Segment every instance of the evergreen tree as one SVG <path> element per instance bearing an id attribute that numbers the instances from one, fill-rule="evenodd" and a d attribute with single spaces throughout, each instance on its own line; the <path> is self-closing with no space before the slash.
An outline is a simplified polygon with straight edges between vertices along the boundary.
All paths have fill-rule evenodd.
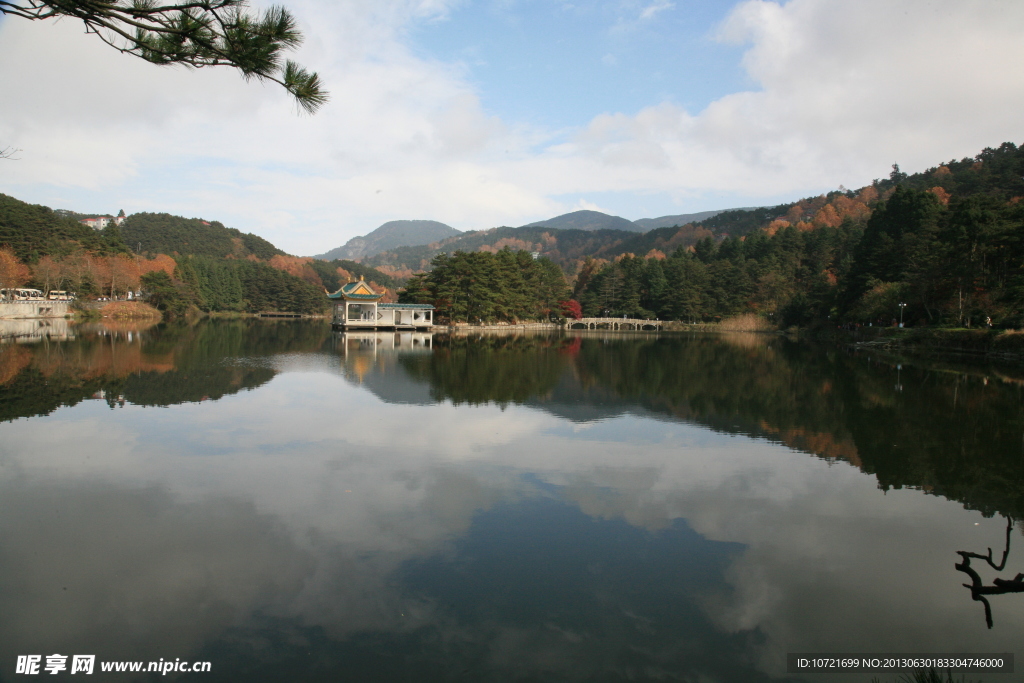
<path id="1" fill-rule="evenodd" d="M 273 5 L 261 13 L 249 11 L 246 0 L 209 0 L 205 2 L 173 1 L 157 3 L 134 0 L 71 1 L 63 0 L 7 0 L 0 3 L 0 14 L 34 20 L 66 17 L 81 20 L 89 33 L 118 50 L 159 65 L 180 64 L 193 68 L 221 65 L 233 66 L 239 70 L 244 78 L 275 82 L 284 87 L 304 110 L 313 113 L 329 99 L 316 74 L 309 72 L 290 60 L 282 61 L 282 53 L 298 47 L 302 40 L 294 19 L 285 9 Z"/>

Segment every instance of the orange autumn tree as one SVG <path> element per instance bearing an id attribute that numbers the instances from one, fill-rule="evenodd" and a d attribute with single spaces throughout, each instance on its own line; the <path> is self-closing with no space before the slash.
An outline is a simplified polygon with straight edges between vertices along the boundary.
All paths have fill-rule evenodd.
<path id="1" fill-rule="evenodd" d="M 0 288 L 15 288 L 24 285 L 29 279 L 31 275 L 30 269 L 18 259 L 10 247 L 4 247 L 0 249 Z"/>
<path id="2" fill-rule="evenodd" d="M 138 263 L 132 256 L 121 254 L 116 256 L 106 257 L 91 256 L 92 270 L 92 275 L 101 292 L 105 295 L 114 298 L 140 286 L 140 275 Z"/>
<path id="3" fill-rule="evenodd" d="M 104 258 L 105 272 L 109 280 L 103 283 L 105 289 L 109 289 L 111 299 L 119 294 L 123 294 L 130 290 L 137 290 L 140 285 L 140 271 L 138 263 L 134 257 L 124 254 Z"/>
<path id="4" fill-rule="evenodd" d="M 62 290 L 62 285 L 65 278 L 63 265 L 48 255 L 42 257 L 36 265 L 32 268 L 33 278 L 37 284 L 41 285 L 43 293 L 45 293 L 53 289 Z"/>
<path id="5" fill-rule="evenodd" d="M 165 254 L 159 254 L 151 259 L 143 259 L 139 261 L 140 277 L 149 273 L 159 271 L 163 271 L 169 276 L 173 277 L 177 264 L 173 258 Z"/>
<path id="6" fill-rule="evenodd" d="M 272 267 L 290 274 L 314 285 L 318 287 L 323 287 L 322 280 L 313 268 L 311 264 L 313 260 L 312 257 L 298 257 L 282 255 L 279 254 L 272 257 L 268 264 Z"/>
<path id="7" fill-rule="evenodd" d="M 61 262 L 65 277 L 71 290 L 81 295 L 94 291 L 100 281 L 100 269 L 97 264 L 97 258 L 88 252 L 80 251 L 65 257 Z"/>

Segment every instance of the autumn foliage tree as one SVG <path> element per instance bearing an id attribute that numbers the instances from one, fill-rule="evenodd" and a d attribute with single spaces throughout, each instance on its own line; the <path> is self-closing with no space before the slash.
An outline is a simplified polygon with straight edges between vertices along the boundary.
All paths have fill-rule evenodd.
<path id="1" fill-rule="evenodd" d="M 101 285 L 105 291 L 109 291 L 110 298 L 114 298 L 131 290 L 137 290 L 140 285 L 140 271 L 137 261 L 132 257 L 124 254 L 120 254 L 102 260 L 102 276 Z"/>
<path id="2" fill-rule="evenodd" d="M 63 265 L 48 255 L 42 257 L 32 269 L 32 275 L 34 280 L 41 288 L 44 293 L 54 289 L 61 290 L 65 278 Z"/>
<path id="3" fill-rule="evenodd" d="M 0 288 L 13 288 L 22 286 L 28 281 L 31 275 L 30 269 L 17 258 L 12 249 L 8 247 L 0 248 Z"/>
<path id="4" fill-rule="evenodd" d="M 579 320 L 583 318 L 581 304 L 575 300 L 572 299 L 559 302 L 559 309 L 566 318 L 575 320 Z"/>

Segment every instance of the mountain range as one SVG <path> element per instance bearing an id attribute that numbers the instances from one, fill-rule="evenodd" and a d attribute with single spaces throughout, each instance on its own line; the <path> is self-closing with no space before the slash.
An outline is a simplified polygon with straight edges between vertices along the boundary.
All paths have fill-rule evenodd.
<path id="1" fill-rule="evenodd" d="M 395 220 L 383 224 L 366 235 L 354 237 L 343 245 L 312 257 L 321 260 L 362 260 L 397 248 L 423 246 L 468 233 L 464 233 L 441 222 L 430 220 Z M 580 230 L 587 231 L 610 230 L 643 233 L 659 228 L 680 226 L 709 219 L 726 211 L 746 211 L 751 209 L 742 208 L 645 218 L 634 221 L 592 210 L 580 210 L 524 225 L 519 228 L 550 228 L 560 230 Z"/>

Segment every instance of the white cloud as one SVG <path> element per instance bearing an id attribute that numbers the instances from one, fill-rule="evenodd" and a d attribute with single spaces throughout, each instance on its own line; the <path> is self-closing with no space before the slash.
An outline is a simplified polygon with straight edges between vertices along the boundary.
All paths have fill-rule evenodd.
<path id="1" fill-rule="evenodd" d="M 750 0 L 737 6 L 718 32 L 721 40 L 749 45 L 742 63 L 758 88 L 720 98 L 695 116 L 673 104 L 659 104 L 632 115 L 599 115 L 562 151 L 562 157 L 595 161 L 587 185 L 590 190 L 641 189 L 671 191 L 672 187 L 769 195 L 870 182 L 896 160 L 908 169 L 921 169 L 955 156 L 973 155 L 983 147 L 1020 138 L 1019 111 L 1024 102 L 1024 49 L 1014 28 L 1024 17 L 1024 6 L 1017 4 L 919 0 L 905 3 L 796 0 L 783 4 L 764 0 Z"/>
<path id="2" fill-rule="evenodd" d="M 667 0 L 657 0 L 644 8 L 640 13 L 640 20 L 649 20 L 661 12 L 675 7 L 674 3 Z"/>
<path id="3" fill-rule="evenodd" d="M 244 83 L 233 70 L 161 69 L 114 52 L 70 22 L 34 23 L 8 20 L 1 25 L 0 62 L 22 62 L 24 68 L 0 72 L 0 86 L 5 92 L 31 93 L 0 102 L 0 139 L 16 141 L 24 151 L 22 163 L 0 167 L 0 188 L 38 202 L 53 196 L 103 195 L 93 210 L 99 209 L 158 210 L 216 218 L 265 235 L 286 248 L 303 254 L 329 246 L 328 226 L 343 224 L 343 233 L 367 232 L 385 219 L 428 212 L 446 219 L 474 221 L 500 215 L 511 206 L 537 209 L 544 203 L 495 178 L 493 170 L 472 160 L 495 152 L 488 147 L 495 136 L 504 137 L 502 149 L 518 149 L 517 134 L 481 110 L 475 94 L 461 79 L 460 69 L 411 57 L 400 41 L 403 28 L 410 20 L 438 18 L 454 3 L 394 1 L 387 3 L 294 3 L 295 14 L 306 21 L 307 45 L 298 60 L 321 73 L 333 99 L 316 117 L 297 116 L 287 95 L 275 85 Z"/>
<path id="4" fill-rule="evenodd" d="M 758 87 L 719 99 L 695 115 L 671 103 L 656 104 L 636 114 L 599 114 L 568 143 L 546 148 L 542 154 L 522 160 L 516 176 L 531 179 L 535 191 L 556 194 L 603 191 L 741 193 L 752 197 L 816 191 L 843 183 L 853 187 L 885 173 L 890 163 L 899 162 L 907 169 L 922 169 L 949 158 L 974 154 L 983 147 L 1018 138 L 1020 129 L 1017 113 L 1024 104 L 1024 51 L 1012 27 L 1024 18 L 1024 6 L 1005 3 L 914 2 L 903 3 L 796 0 L 787 4 L 753 0 L 738 5 L 721 28 L 720 39 L 749 45 L 742 63 Z"/>
<path id="5" fill-rule="evenodd" d="M 747 46 L 742 62 L 753 84 L 695 113 L 673 103 L 654 103 L 638 112 L 603 113 L 569 131 L 539 131 L 485 111 L 465 65 L 439 63 L 414 54 L 407 47 L 407 31 L 418 22 L 443 21 L 459 3 L 452 0 L 393 0 L 375 3 L 298 0 L 289 3 L 308 37 L 297 60 L 322 74 L 333 99 L 316 117 L 299 116 L 281 88 L 243 82 L 232 70 L 162 69 L 113 52 L 72 22 L 42 24 L 10 19 L 0 23 L 0 63 L 19 66 L 0 71 L 0 106 L 0 143 L 21 148 L 20 161 L 0 164 L 0 191 L 35 202 L 83 210 L 165 211 L 213 218 L 258 233 L 294 253 L 318 253 L 395 218 L 433 218 L 466 229 L 525 223 L 571 209 L 553 197 L 610 192 L 695 198 L 704 195 L 752 198 L 815 193 L 840 184 L 853 187 L 885 174 L 891 162 L 913 171 L 1020 137 L 1019 113 L 1024 107 L 1024 48 L 1016 29 L 1024 20 L 1024 3 L 949 0 L 792 0 L 787 3 L 753 0 L 738 4 L 716 33 L 721 40 Z M 671 3 L 631 4 L 635 16 L 655 20 Z"/>

